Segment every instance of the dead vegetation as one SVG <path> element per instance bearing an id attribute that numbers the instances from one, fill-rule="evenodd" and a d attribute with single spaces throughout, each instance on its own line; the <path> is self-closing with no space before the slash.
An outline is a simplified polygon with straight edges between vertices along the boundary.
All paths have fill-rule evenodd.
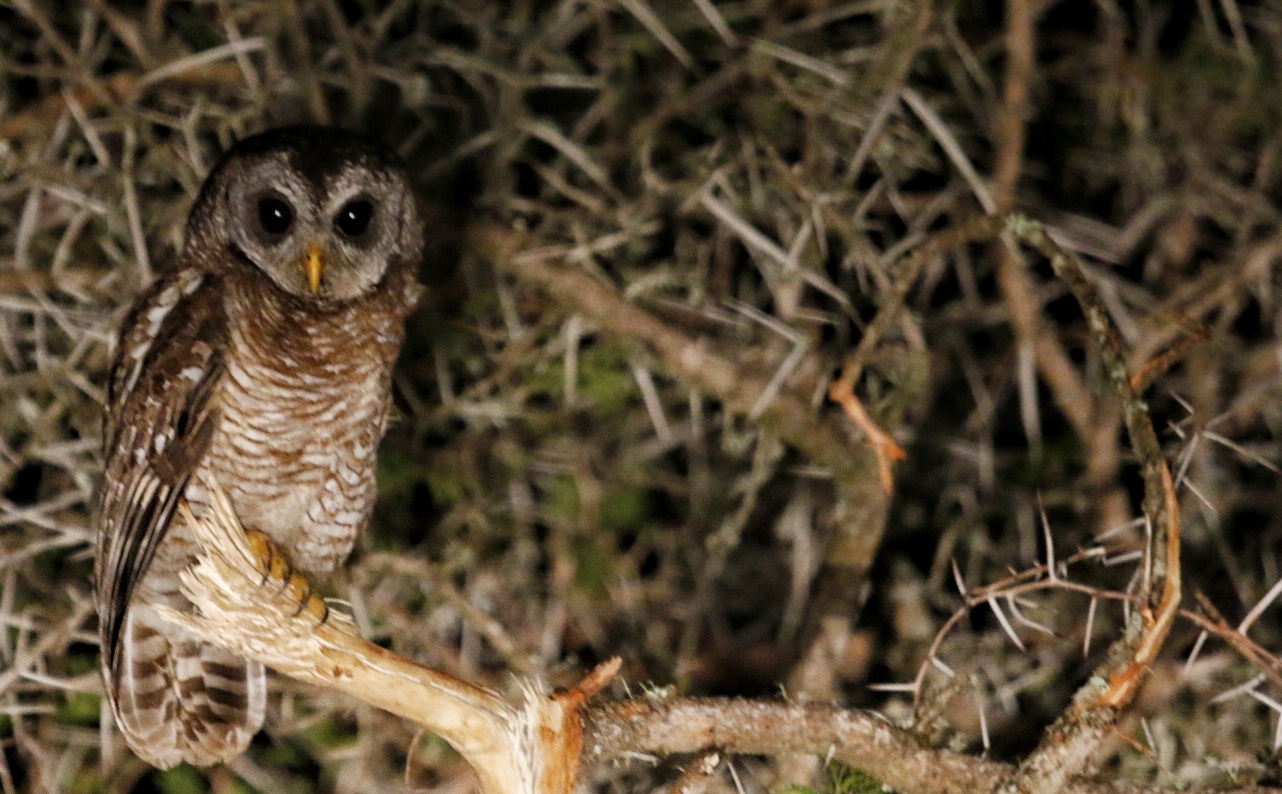
<path id="1" fill-rule="evenodd" d="M 608 656 L 625 660 L 606 701 L 646 696 L 654 712 L 694 732 L 704 719 L 763 720 L 756 702 L 718 713 L 676 695 L 753 695 L 782 723 L 715 736 L 719 755 L 670 755 L 641 736 L 590 732 L 612 758 L 586 774 L 601 791 L 768 789 L 795 783 L 843 790 L 821 756 L 733 755 L 820 749 L 793 738 L 829 704 L 874 709 L 897 726 L 897 791 L 961 791 L 1020 781 L 1042 791 L 1056 779 L 1038 772 L 1045 727 L 1092 707 L 1093 670 L 1142 658 L 1118 639 L 1156 625 L 1170 561 L 1144 553 L 1166 539 L 1141 517 L 1182 515 L 1183 603 L 1132 707 L 1092 718 L 1091 762 L 1066 768 L 1123 786 L 1231 788 L 1278 782 L 1282 673 L 1277 615 L 1282 527 L 1279 301 L 1282 11 L 1269 2 L 970 2 L 622 0 L 505 3 L 296 1 L 111 3 L 8 0 L 0 19 L 0 791 L 465 791 L 476 779 L 448 746 L 374 707 L 278 677 L 266 733 L 229 768 L 154 773 L 99 724 L 87 515 L 100 465 L 98 411 L 113 330 L 126 303 L 175 252 L 189 202 L 217 154 L 234 138 L 286 121 L 324 121 L 373 131 L 406 156 L 431 210 L 430 304 L 414 318 L 396 387 L 400 418 L 381 449 L 379 514 L 352 565 L 327 590 L 368 639 L 456 677 L 515 692 L 513 673 L 567 685 Z M 1127 438 L 1150 415 L 1178 509 L 1153 498 L 1156 450 Z M 1092 299 L 1053 271 L 1050 240 L 1080 262 Z M 853 740 L 833 757 L 876 773 L 881 763 Z M 975 217 L 1010 210 L 1041 222 L 1013 227 Z"/>

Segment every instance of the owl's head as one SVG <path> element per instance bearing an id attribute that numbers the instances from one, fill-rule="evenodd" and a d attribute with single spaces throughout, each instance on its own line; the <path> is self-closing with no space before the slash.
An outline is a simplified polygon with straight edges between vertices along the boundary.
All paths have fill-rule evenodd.
<path id="1" fill-rule="evenodd" d="M 276 129 L 242 140 L 228 150 L 206 180 L 188 223 L 188 241 L 200 236 L 211 249 L 229 252 L 232 267 L 247 265 L 258 270 L 282 290 L 304 302 L 323 306 L 344 302 L 372 292 L 393 268 L 416 267 L 423 247 L 421 218 L 409 180 L 397 157 L 381 145 L 358 134 L 332 128 L 299 126 Z"/>

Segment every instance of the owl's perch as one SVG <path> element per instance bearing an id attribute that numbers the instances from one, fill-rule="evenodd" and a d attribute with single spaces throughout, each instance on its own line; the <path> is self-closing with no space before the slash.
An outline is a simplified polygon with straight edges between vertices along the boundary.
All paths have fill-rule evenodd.
<path id="1" fill-rule="evenodd" d="M 817 703 L 645 697 L 591 710 L 585 725 L 583 702 L 607 683 L 618 670 L 618 659 L 603 665 L 570 693 L 546 696 L 526 686 L 518 703 L 409 661 L 362 639 L 349 619 L 333 612 L 321 623 L 283 579 L 266 577 L 224 494 L 214 489 L 214 515 L 202 521 L 186 516 L 205 552 L 182 576 L 184 593 L 197 605 L 198 616 L 169 610 L 167 616 L 211 643 L 238 651 L 298 680 L 343 691 L 422 726 L 450 742 L 474 766 L 485 794 L 568 794 L 573 790 L 581 759 L 589 765 L 638 753 L 705 753 L 715 748 L 731 753 L 806 753 L 833 757 L 876 776 L 893 790 L 919 794 L 983 794 L 1019 778 L 1020 771 L 1006 764 L 923 746 L 919 738 L 873 714 Z M 1056 789 L 1067 794 L 1144 794 L 1156 789 L 1116 787 L 1069 779 Z M 1247 787 L 1234 790 L 1238 794 L 1267 794 L 1268 789 Z"/>
<path id="2" fill-rule="evenodd" d="M 642 699 L 594 710 L 584 728 L 583 701 L 615 674 L 617 661 L 602 667 L 568 695 L 545 697 L 527 688 L 518 704 L 510 704 L 495 694 L 422 667 L 361 640 L 349 621 L 335 616 L 324 622 L 299 602 L 299 589 L 280 576 L 264 575 L 264 564 L 243 533 L 225 497 L 216 493 L 215 514 L 206 522 L 193 522 L 206 554 L 184 574 L 184 592 L 198 605 L 199 616 L 172 615 L 206 640 L 238 651 L 293 677 L 343 691 L 420 724 L 451 742 L 475 767 L 487 794 L 567 794 L 573 788 L 581 756 L 593 763 L 635 752 L 798 752 L 830 755 L 871 773 L 896 790 L 926 794 L 1005 791 L 1046 792 L 1105 790 L 1075 781 L 1133 699 L 1168 634 L 1180 601 L 1178 499 L 1143 400 L 1135 391 L 1115 329 L 1077 262 L 1056 247 L 1039 225 L 1017 216 L 977 219 L 958 235 L 1008 235 L 1044 253 L 1075 293 L 1099 338 L 1105 372 L 1117 389 L 1145 485 L 1144 511 L 1154 532 L 1140 607 L 1109 655 L 1038 748 L 1017 768 L 921 746 L 917 737 L 865 714 L 817 704 Z M 605 288 L 580 276 L 581 292 L 624 315 L 628 304 Z M 700 351 L 674 337 L 667 349 L 683 357 Z M 539 278 L 561 272 L 549 267 Z M 633 319 L 646 319 L 632 307 Z"/>
<path id="3" fill-rule="evenodd" d="M 323 623 L 301 605 L 286 583 L 265 574 L 225 495 L 215 488 L 212 516 L 198 521 L 181 505 L 204 550 L 196 564 L 182 573 L 183 591 L 197 607 L 198 616 L 167 610 L 167 616 L 208 641 L 236 651 L 293 678 L 346 693 L 416 723 L 448 741 L 475 768 L 485 794 L 568 794 L 573 788 L 578 769 L 582 731 L 581 705 L 617 672 L 619 660 L 606 663 L 574 690 L 549 696 L 526 684 L 519 703 L 510 703 L 495 692 L 472 685 L 410 661 L 361 638 L 352 621 L 332 611 Z"/>

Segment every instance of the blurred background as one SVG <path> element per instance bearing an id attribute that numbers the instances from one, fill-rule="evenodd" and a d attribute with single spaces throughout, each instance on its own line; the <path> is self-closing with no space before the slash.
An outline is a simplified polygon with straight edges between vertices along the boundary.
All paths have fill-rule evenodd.
<path id="1" fill-rule="evenodd" d="M 1031 591 L 944 624 L 963 605 L 958 589 L 997 583 L 1046 562 L 1048 538 L 1067 578 L 1092 588 L 1126 590 L 1140 564 L 1139 481 L 1080 310 L 1044 261 L 981 240 L 907 268 L 905 258 L 937 234 L 985 212 L 1017 210 L 1039 220 L 1084 263 L 1130 349 L 1132 371 L 1159 375 L 1146 395 L 1183 499 L 1187 606 L 1226 628 L 1251 615 L 1254 661 L 1183 619 L 1101 770 L 1108 779 L 1169 785 L 1278 782 L 1280 628 L 1271 604 L 1282 544 L 1280 322 L 1282 231 L 1282 5 L 1263 1 L 695 0 L 480 0 L 0 1 L 0 792 L 470 791 L 472 775 L 443 742 L 350 699 L 273 678 L 267 730 L 230 766 L 157 772 L 136 760 L 101 716 L 88 518 L 100 469 L 102 382 L 124 308 L 180 248 L 185 215 L 209 167 L 234 140 L 275 125 L 308 120 L 369 131 L 404 156 L 428 209 L 427 303 L 414 317 L 396 381 L 396 418 L 379 453 L 379 510 L 347 569 L 321 587 L 378 644 L 498 690 L 529 674 L 563 685 L 612 654 L 626 660 L 614 697 L 662 686 L 684 693 L 828 700 L 878 710 L 935 743 L 1011 761 L 1027 753 L 1097 663 L 1125 617 L 1117 602 L 1058 587 Z M 888 494 L 864 436 L 825 392 L 901 283 L 907 303 L 860 359 L 855 391 L 873 420 L 906 448 Z M 759 793 L 791 782 L 834 788 L 822 769 L 747 758 L 735 761 L 742 788 Z M 593 773 L 597 791 L 643 791 L 675 776 L 677 759 L 639 760 Z M 690 343 L 739 379 L 683 370 L 668 343 Z"/>

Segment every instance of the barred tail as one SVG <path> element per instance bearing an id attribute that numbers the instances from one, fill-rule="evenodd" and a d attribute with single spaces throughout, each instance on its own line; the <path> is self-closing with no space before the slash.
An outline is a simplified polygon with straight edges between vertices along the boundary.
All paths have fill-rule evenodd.
<path id="1" fill-rule="evenodd" d="M 146 762 L 164 769 L 184 762 L 203 767 L 227 760 L 243 752 L 263 723 L 266 699 L 266 679 L 262 665 L 193 639 L 184 629 L 166 621 L 147 604 L 134 602 L 126 618 L 116 670 L 105 670 L 108 695 L 116 720 L 133 751 Z"/>

